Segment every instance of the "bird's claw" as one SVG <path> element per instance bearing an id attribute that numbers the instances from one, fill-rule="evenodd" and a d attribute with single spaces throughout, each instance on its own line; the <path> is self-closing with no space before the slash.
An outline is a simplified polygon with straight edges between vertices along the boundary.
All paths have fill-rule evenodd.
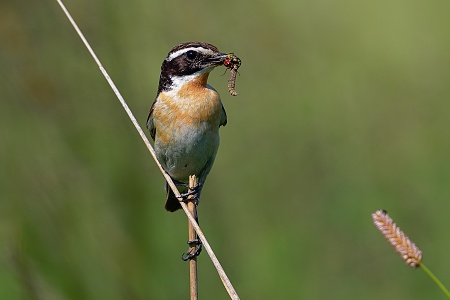
<path id="1" fill-rule="evenodd" d="M 190 249 L 187 250 L 185 254 L 182 255 L 182 260 L 185 261 L 190 260 L 196 257 L 201 253 L 202 249 L 202 244 L 201 240 L 197 238 L 198 239 L 192 240 L 191 240 L 187 242 L 190 248 Z"/>
<path id="2" fill-rule="evenodd" d="M 179 197 L 177 197 L 181 202 L 186 203 L 190 201 L 193 201 L 196 206 L 198 205 L 199 201 L 201 183 L 197 183 L 194 187 L 190 187 L 188 192 L 184 193 L 181 193 Z"/>
<path id="3" fill-rule="evenodd" d="M 179 198 L 178 196 L 177 198 L 182 202 L 186 204 L 191 201 L 197 206 L 199 202 L 199 195 L 198 191 L 191 191 L 189 192 L 180 194 Z"/>

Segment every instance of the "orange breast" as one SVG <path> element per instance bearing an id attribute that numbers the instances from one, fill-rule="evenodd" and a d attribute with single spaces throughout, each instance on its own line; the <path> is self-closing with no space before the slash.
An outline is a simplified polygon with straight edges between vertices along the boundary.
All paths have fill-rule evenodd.
<path id="1" fill-rule="evenodd" d="M 186 83 L 176 91 L 161 92 L 155 105 L 153 113 L 155 125 L 160 142 L 168 142 L 173 138 L 172 133 L 177 131 L 176 129 L 181 127 L 187 129 L 198 130 L 201 123 L 204 130 L 218 130 L 221 116 L 221 104 L 219 94 L 213 89 L 206 84 L 208 73 L 205 73 Z"/>

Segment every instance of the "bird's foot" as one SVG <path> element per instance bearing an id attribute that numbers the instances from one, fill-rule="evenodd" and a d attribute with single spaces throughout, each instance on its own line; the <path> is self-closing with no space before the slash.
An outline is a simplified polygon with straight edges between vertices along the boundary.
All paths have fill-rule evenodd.
<path id="1" fill-rule="evenodd" d="M 202 249 L 202 243 L 200 239 L 198 237 L 197 239 L 191 240 L 187 242 L 189 246 L 189 248 L 186 252 L 186 253 L 182 255 L 182 260 L 185 261 L 190 260 L 196 257 L 201 253 Z"/>
<path id="2" fill-rule="evenodd" d="M 194 187 L 190 187 L 188 192 L 184 193 L 181 193 L 179 197 L 177 197 L 181 202 L 186 203 L 190 201 L 193 201 L 196 206 L 198 205 L 200 197 L 200 188 L 202 184 L 201 183 L 197 183 Z"/>

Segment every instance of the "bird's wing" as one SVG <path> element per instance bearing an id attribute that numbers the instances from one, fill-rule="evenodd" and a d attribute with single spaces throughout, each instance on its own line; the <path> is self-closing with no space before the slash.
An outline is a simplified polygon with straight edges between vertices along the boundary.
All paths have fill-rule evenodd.
<path id="1" fill-rule="evenodd" d="M 152 105 L 150 109 L 150 111 L 147 120 L 147 128 L 149 129 L 150 133 L 151 136 L 154 141 L 155 139 L 156 131 L 156 127 L 154 126 L 153 113 L 154 107 L 156 102 L 156 98 Z"/>
<path id="2" fill-rule="evenodd" d="M 220 125 L 218 126 L 225 126 L 227 123 L 227 115 L 223 105 L 221 104 L 222 111 L 221 116 Z"/>

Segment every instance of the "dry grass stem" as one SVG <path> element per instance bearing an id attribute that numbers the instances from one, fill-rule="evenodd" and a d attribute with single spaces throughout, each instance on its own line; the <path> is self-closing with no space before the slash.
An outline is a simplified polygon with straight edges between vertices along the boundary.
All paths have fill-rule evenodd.
<path id="1" fill-rule="evenodd" d="M 191 300 L 198 300 L 198 288 L 197 265 L 197 256 L 193 256 L 189 261 L 190 269 L 190 294 Z M 196 207 L 195 200 L 192 195 L 188 198 L 189 200 L 187 205 L 191 214 L 197 219 L 197 211 Z M 191 222 L 188 222 L 188 235 L 189 241 L 195 240 L 197 238 L 195 230 Z M 189 177 L 189 191 L 193 190 L 197 184 L 197 176 L 193 175 Z M 188 250 L 193 254 L 196 250 L 196 246 L 195 244 Z"/>
<path id="2" fill-rule="evenodd" d="M 393 221 L 389 216 L 385 210 L 379 210 L 372 214 L 373 221 L 375 225 L 395 249 L 402 257 L 405 262 L 412 267 L 419 267 L 421 263 L 422 257 L 422 252 L 404 233 Z"/>

